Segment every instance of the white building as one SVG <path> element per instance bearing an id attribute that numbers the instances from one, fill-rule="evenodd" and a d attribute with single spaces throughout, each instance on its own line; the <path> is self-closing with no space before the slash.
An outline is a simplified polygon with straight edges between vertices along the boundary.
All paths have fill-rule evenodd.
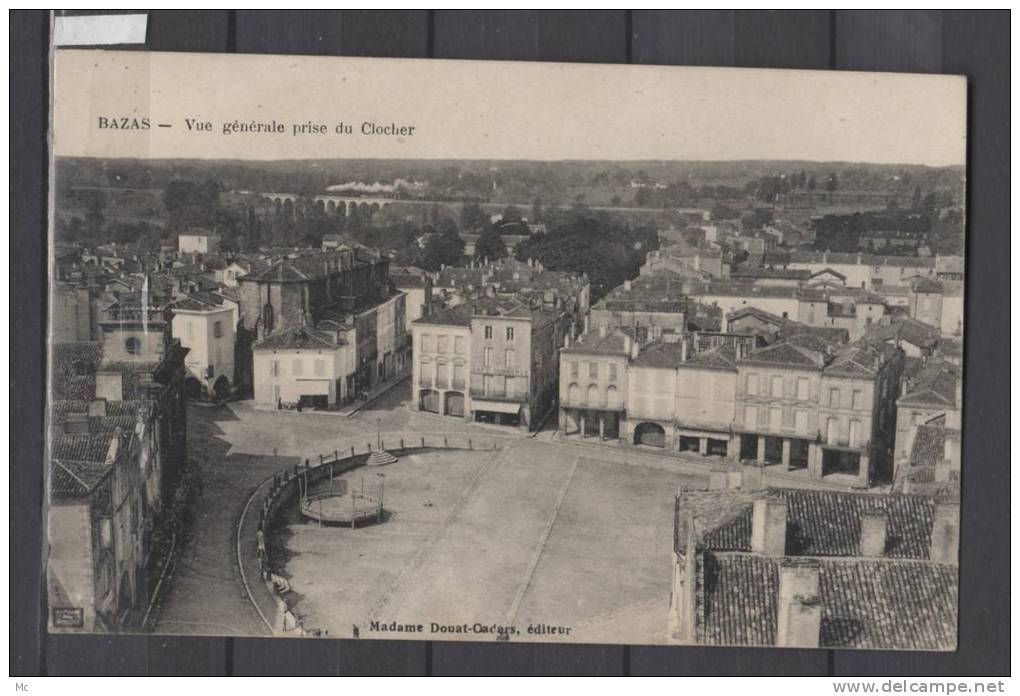
<path id="1" fill-rule="evenodd" d="M 338 325 L 332 330 L 295 326 L 261 339 L 253 345 L 254 406 L 262 408 L 334 409 L 352 399 L 356 366 L 355 333 L 352 327 Z"/>
<path id="2" fill-rule="evenodd" d="M 187 374 L 185 385 L 188 398 L 207 398 L 213 396 L 219 400 L 229 396 L 234 386 L 235 374 L 235 345 L 237 318 L 237 305 L 226 301 L 216 302 L 216 295 L 188 296 L 173 305 L 172 333 L 189 351 L 185 359 Z"/>
<path id="3" fill-rule="evenodd" d="M 213 254 L 219 252 L 220 244 L 220 236 L 212 234 L 204 230 L 197 230 L 197 229 L 188 234 L 182 234 L 178 236 L 178 252 L 181 254 L 193 253 L 204 254 Z"/>

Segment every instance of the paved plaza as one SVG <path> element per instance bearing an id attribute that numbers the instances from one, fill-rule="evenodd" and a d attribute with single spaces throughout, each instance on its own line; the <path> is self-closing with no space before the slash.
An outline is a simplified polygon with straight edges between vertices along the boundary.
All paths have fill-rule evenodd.
<path id="1" fill-rule="evenodd" d="M 570 628 L 570 635 L 554 635 L 556 641 L 656 643 L 665 637 L 671 559 L 673 496 L 678 485 L 699 483 L 694 477 L 658 459 L 620 450 L 553 442 L 545 434 L 531 439 L 514 430 L 500 431 L 408 410 L 406 382 L 351 419 L 332 414 L 256 411 L 246 401 L 219 407 L 189 407 L 189 452 L 200 471 L 202 483 L 176 566 L 158 606 L 154 628 L 157 633 L 255 635 L 268 633 L 249 601 L 236 566 L 236 525 L 248 496 L 264 478 L 305 458 L 332 451 L 343 441 L 374 441 L 376 431 L 463 434 L 504 441 L 500 452 L 432 451 L 401 458 L 397 463 L 377 469 L 363 468 L 347 474 L 350 485 L 384 497 L 386 522 L 359 529 L 324 527 L 287 514 L 271 538 L 274 560 L 292 587 L 289 602 L 310 628 L 324 629 L 332 637 L 350 637 L 357 625 L 362 639 L 395 637 L 380 628 L 393 622 L 425 626 L 421 639 L 495 639 L 495 634 L 430 632 L 431 625 L 517 626 L 516 640 L 548 640 L 549 634 L 525 634 L 529 624 Z"/>
<path id="2" fill-rule="evenodd" d="M 348 474 L 349 485 L 375 495 L 383 488 L 387 522 L 359 529 L 324 527 L 292 517 L 274 535 L 294 597 L 294 612 L 305 617 L 306 626 L 327 630 L 331 636 L 350 636 L 356 624 L 363 639 L 393 637 L 384 627 L 393 624 L 425 626 L 424 639 L 495 639 L 495 634 L 476 633 L 473 626 L 516 626 L 521 640 L 547 640 L 549 635 L 525 633 L 529 624 L 570 628 L 570 633 L 555 636 L 558 641 L 648 643 L 664 641 L 671 574 L 673 496 L 678 484 L 693 483 L 692 478 L 665 470 L 597 459 L 569 446 L 526 439 L 508 443 L 503 451 L 492 456 L 466 452 L 432 452 L 406 457 L 380 470 L 360 469 Z M 469 633 L 432 632 L 432 623 L 458 627 L 466 622 L 473 627 Z"/>

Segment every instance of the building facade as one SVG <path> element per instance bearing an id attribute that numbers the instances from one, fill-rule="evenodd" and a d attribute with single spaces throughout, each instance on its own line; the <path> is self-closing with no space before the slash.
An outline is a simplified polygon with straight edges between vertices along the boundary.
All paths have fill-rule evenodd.
<path id="1" fill-rule="evenodd" d="M 622 426 L 625 416 L 628 388 L 628 362 L 635 354 L 638 345 L 631 335 L 618 329 L 610 330 L 604 326 L 584 334 L 574 341 L 568 336 L 559 358 L 559 430 L 564 436 L 596 437 L 602 440 L 619 439 L 623 433 Z"/>
<path id="2" fill-rule="evenodd" d="M 207 297 L 191 296 L 173 303 L 172 333 L 188 351 L 185 364 L 188 373 L 185 382 L 188 399 L 208 398 L 225 399 L 233 392 L 235 376 L 235 349 L 236 307 L 223 302 L 218 303 Z"/>

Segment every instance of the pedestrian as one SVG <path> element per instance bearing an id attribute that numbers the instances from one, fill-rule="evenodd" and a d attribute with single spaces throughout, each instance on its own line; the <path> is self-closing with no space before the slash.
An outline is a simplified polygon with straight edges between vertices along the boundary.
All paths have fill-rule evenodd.
<path id="1" fill-rule="evenodd" d="M 360 631 L 358 625 L 354 624 L 353 627 L 353 638 L 356 639 L 360 638 Z"/>

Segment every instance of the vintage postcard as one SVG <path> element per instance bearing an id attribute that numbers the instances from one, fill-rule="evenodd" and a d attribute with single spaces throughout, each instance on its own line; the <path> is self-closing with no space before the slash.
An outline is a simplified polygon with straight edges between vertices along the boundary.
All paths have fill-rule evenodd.
<path id="1" fill-rule="evenodd" d="M 58 50 L 54 55 L 48 441 L 46 452 L 48 627 L 53 632 L 756 646 L 952 651 L 957 647 L 961 396 L 965 261 L 966 81 L 954 76 L 696 68 Z"/>

